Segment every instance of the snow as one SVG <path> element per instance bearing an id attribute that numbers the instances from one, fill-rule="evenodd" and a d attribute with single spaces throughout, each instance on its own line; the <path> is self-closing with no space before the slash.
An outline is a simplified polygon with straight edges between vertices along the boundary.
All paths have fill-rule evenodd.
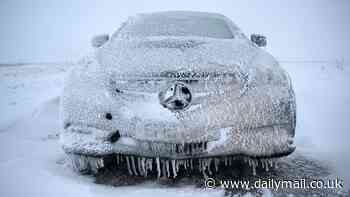
<path id="1" fill-rule="evenodd" d="M 348 62 L 344 62 L 341 64 L 335 61 L 330 62 L 308 62 L 286 63 L 285 65 L 293 79 L 293 84 L 295 89 L 297 101 L 297 128 L 296 132 L 297 142 L 296 147 L 302 151 L 327 161 L 331 164 L 349 187 L 350 180 L 350 175 L 348 168 L 350 161 L 348 150 L 350 150 L 350 145 L 348 139 L 350 139 L 350 124 L 348 120 L 350 116 L 350 92 L 348 86 L 350 79 L 350 66 Z"/>
<path id="2" fill-rule="evenodd" d="M 0 71 L 1 71 L 0 82 L 0 89 L 2 93 L 0 99 L 0 108 L 2 112 L 7 114 L 1 117 L 0 122 L 0 130 L 11 127 L 18 118 L 22 117 L 36 109 L 41 103 L 47 100 L 47 94 L 55 97 L 60 94 L 60 87 L 62 87 L 63 79 L 59 73 L 63 73 L 66 69 L 67 65 L 57 64 L 59 65 L 50 65 L 47 69 L 45 65 L 38 66 L 36 65 L 10 66 L 1 66 Z M 17 94 L 21 91 L 21 94 Z"/>

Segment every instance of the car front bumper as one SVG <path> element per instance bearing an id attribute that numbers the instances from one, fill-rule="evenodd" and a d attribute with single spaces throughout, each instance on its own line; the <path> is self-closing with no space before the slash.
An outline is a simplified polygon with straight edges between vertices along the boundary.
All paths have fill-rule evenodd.
<path id="1" fill-rule="evenodd" d="M 112 154 L 119 154 L 140 156 L 147 157 L 157 157 L 171 159 L 182 159 L 193 158 L 212 157 L 230 155 L 243 155 L 256 158 L 277 157 L 290 154 L 296 148 L 293 144 L 293 137 L 288 130 L 290 125 L 276 125 L 249 129 L 243 131 L 226 128 L 217 129 L 214 135 L 206 139 L 208 141 L 194 141 L 179 143 L 175 143 L 156 141 L 139 140 L 132 137 L 120 136 L 114 143 L 110 140 L 113 135 L 113 133 L 107 135 L 105 131 L 99 130 L 94 128 L 71 126 L 64 132 L 60 135 L 65 152 L 74 154 L 78 154 L 94 156 L 102 156 Z"/>

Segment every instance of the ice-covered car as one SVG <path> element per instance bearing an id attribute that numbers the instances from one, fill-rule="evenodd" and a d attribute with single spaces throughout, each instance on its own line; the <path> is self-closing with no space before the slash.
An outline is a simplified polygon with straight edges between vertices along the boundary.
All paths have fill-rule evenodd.
<path id="1" fill-rule="evenodd" d="M 172 11 L 136 15 L 128 19 L 112 36 L 102 35 L 94 38 L 91 43 L 95 48 L 95 54 L 81 61 L 79 65 L 73 68 L 67 77 L 61 102 L 62 131 L 60 137 L 63 148 L 72 160 L 74 168 L 83 172 L 96 172 L 107 164 L 125 166 L 131 175 L 146 175 L 154 171 L 159 176 L 175 177 L 180 170 L 196 169 L 205 172 L 211 172 L 221 164 L 227 165 L 235 158 L 243 159 L 254 168 L 259 165 L 267 167 L 273 164 L 271 159 L 288 155 L 294 151 L 293 139 L 295 134 L 296 114 L 295 98 L 290 78 L 273 57 L 259 46 L 266 44 L 266 38 L 255 33 L 249 40 L 232 21 L 220 14 L 182 11 Z"/>

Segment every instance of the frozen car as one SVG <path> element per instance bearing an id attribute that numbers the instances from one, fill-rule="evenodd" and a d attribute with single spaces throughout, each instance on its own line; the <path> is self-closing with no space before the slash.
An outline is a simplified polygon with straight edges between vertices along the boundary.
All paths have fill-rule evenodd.
<path id="1" fill-rule="evenodd" d="M 111 36 L 101 35 L 93 38 L 92 44 L 95 48 L 95 53 L 81 61 L 79 65 L 73 68 L 67 77 L 61 101 L 62 132 L 60 136 L 63 149 L 71 158 L 74 168 L 82 172 L 96 172 L 107 165 L 123 166 L 133 175 L 146 175 L 153 172 L 159 176 L 176 177 L 180 170 L 196 169 L 205 173 L 217 169 L 219 165 L 228 165 L 232 159 L 241 159 L 254 168 L 261 165 L 267 168 L 272 165 L 272 159 L 288 155 L 295 150 L 293 143 L 296 120 L 295 98 L 290 78 L 273 57 L 260 47 L 266 45 L 266 39 L 258 34 L 253 34 L 249 40 L 232 21 L 219 14 L 181 11 L 141 14 L 131 17 Z"/>

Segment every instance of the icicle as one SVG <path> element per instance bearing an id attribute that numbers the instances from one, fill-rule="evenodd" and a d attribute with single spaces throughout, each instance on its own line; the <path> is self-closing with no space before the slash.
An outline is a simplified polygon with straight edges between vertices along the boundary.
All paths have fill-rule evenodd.
<path id="1" fill-rule="evenodd" d="M 274 168 L 277 169 L 278 169 L 278 162 L 276 160 L 274 163 Z"/>
<path id="2" fill-rule="evenodd" d="M 149 160 L 150 159 L 145 158 L 143 159 L 145 159 L 144 163 L 145 161 L 144 166 L 146 173 L 147 175 L 148 170 L 152 170 L 150 169 Z"/>
<path id="3" fill-rule="evenodd" d="M 91 171 L 95 173 L 97 173 L 99 168 L 100 168 L 99 165 L 99 159 L 94 158 L 90 157 L 85 157 L 86 160 L 81 160 L 82 162 L 86 162 L 89 166 Z"/>
<path id="4" fill-rule="evenodd" d="M 252 167 L 253 171 L 253 175 L 256 176 L 256 164 L 257 163 L 253 162 Z"/>
<path id="5" fill-rule="evenodd" d="M 130 175 L 133 175 L 130 165 L 129 157 L 127 156 L 126 155 L 126 160 L 128 171 Z"/>
<path id="6" fill-rule="evenodd" d="M 271 169 L 273 166 L 273 160 L 271 159 L 268 160 L 270 167 Z"/>
<path id="7" fill-rule="evenodd" d="M 265 160 L 265 163 L 266 171 L 269 171 L 269 164 L 267 160 Z"/>
<path id="8" fill-rule="evenodd" d="M 149 159 L 149 169 L 152 170 L 153 168 L 153 159 L 151 159 L 153 158 Z"/>
<path id="9" fill-rule="evenodd" d="M 196 153 L 195 146 L 195 144 L 193 143 L 190 144 L 192 152 L 192 153 Z"/>
<path id="10" fill-rule="evenodd" d="M 162 173 L 163 177 L 166 177 L 167 176 L 166 169 L 166 165 L 164 160 L 161 160 Z"/>
<path id="11" fill-rule="evenodd" d="M 94 166 L 94 171 L 95 169 L 94 173 L 95 171 L 96 173 L 99 168 L 99 160 L 95 158 L 93 158 L 92 161 L 93 162 L 89 164 L 93 166 Z"/>
<path id="12" fill-rule="evenodd" d="M 262 169 L 263 168 L 266 170 L 264 171 L 269 171 L 269 166 L 267 165 L 269 165 L 267 161 L 268 160 L 262 159 L 260 161 L 262 165 Z"/>
<path id="13" fill-rule="evenodd" d="M 141 168 L 143 172 L 143 175 L 146 176 L 147 176 L 147 171 L 145 162 L 146 158 L 142 157 L 141 162 Z"/>
<path id="14" fill-rule="evenodd" d="M 88 159 L 87 157 L 79 155 L 73 155 L 75 156 L 71 157 L 73 166 L 73 169 L 77 171 L 83 171 L 87 169 L 88 169 L 89 166 Z"/>
<path id="15" fill-rule="evenodd" d="M 85 160 L 82 161 L 86 162 L 87 161 L 91 170 L 95 173 L 97 173 L 99 168 L 101 168 L 100 164 L 100 160 L 98 158 L 86 157 L 87 160 L 83 161 Z"/>
<path id="16" fill-rule="evenodd" d="M 200 168 L 202 173 L 205 179 L 209 178 L 208 177 L 206 173 L 205 172 L 205 165 L 202 164 L 204 164 L 203 161 L 200 161 L 200 165 L 201 163 Z"/>
<path id="17" fill-rule="evenodd" d="M 218 171 L 218 167 L 220 162 L 221 161 L 217 158 L 214 159 L 215 171 L 217 172 Z"/>
<path id="18" fill-rule="evenodd" d="M 71 163 L 72 165 L 74 170 L 79 171 L 82 169 L 80 165 L 80 161 L 79 160 L 80 158 L 72 156 L 70 157 Z"/>
<path id="19" fill-rule="evenodd" d="M 190 167 L 192 171 L 193 169 L 193 161 L 194 160 L 190 159 Z"/>
<path id="20" fill-rule="evenodd" d="M 260 160 L 262 167 L 263 168 L 265 169 L 264 163 L 262 159 Z"/>
<path id="21" fill-rule="evenodd" d="M 136 170 L 134 157 L 132 155 L 131 157 L 131 161 L 133 173 L 137 176 L 138 176 L 138 174 Z"/>
<path id="22" fill-rule="evenodd" d="M 170 168 L 169 164 L 169 160 L 165 160 L 166 165 L 167 177 L 170 177 L 170 169 L 168 168 Z"/>
<path id="23" fill-rule="evenodd" d="M 224 157 L 224 162 L 226 167 L 228 163 L 227 158 L 228 157 Z"/>
<path id="24" fill-rule="evenodd" d="M 180 171 L 179 170 L 179 167 L 182 163 L 183 165 L 183 160 L 179 160 L 176 162 L 175 169 L 176 167 L 176 172 Z"/>
<path id="25" fill-rule="evenodd" d="M 228 158 L 229 164 L 230 167 L 232 163 L 232 157 L 230 157 Z"/>
<path id="26" fill-rule="evenodd" d="M 98 166 L 99 168 L 103 168 L 104 166 L 104 162 L 103 158 L 99 158 L 98 161 Z"/>
<path id="27" fill-rule="evenodd" d="M 159 157 L 157 157 L 156 160 L 157 169 L 158 177 L 159 178 L 161 174 L 160 164 Z"/>
<path id="28" fill-rule="evenodd" d="M 98 158 L 94 158 L 93 161 L 92 165 L 94 166 L 93 169 L 93 170 L 96 174 L 98 170 L 99 169 L 103 167 L 103 160 Z M 91 164 L 90 165 L 91 167 Z"/>
<path id="29" fill-rule="evenodd" d="M 81 169 L 83 169 L 80 165 L 80 157 L 79 157 L 75 155 L 68 155 L 68 157 L 71 163 L 73 170 L 77 171 L 81 171 Z"/>
<path id="30" fill-rule="evenodd" d="M 211 160 L 213 159 L 209 158 L 207 160 L 207 168 L 210 176 L 211 174 L 212 176 L 212 172 L 210 168 L 211 164 Z"/>
<path id="31" fill-rule="evenodd" d="M 141 169 L 142 165 L 141 167 L 141 161 L 140 157 L 137 157 L 137 170 L 139 171 L 140 175 L 143 175 L 143 170 Z"/>
<path id="32" fill-rule="evenodd" d="M 171 160 L 172 164 L 173 175 L 174 179 L 177 175 L 176 168 L 176 161 L 175 160 Z"/>

